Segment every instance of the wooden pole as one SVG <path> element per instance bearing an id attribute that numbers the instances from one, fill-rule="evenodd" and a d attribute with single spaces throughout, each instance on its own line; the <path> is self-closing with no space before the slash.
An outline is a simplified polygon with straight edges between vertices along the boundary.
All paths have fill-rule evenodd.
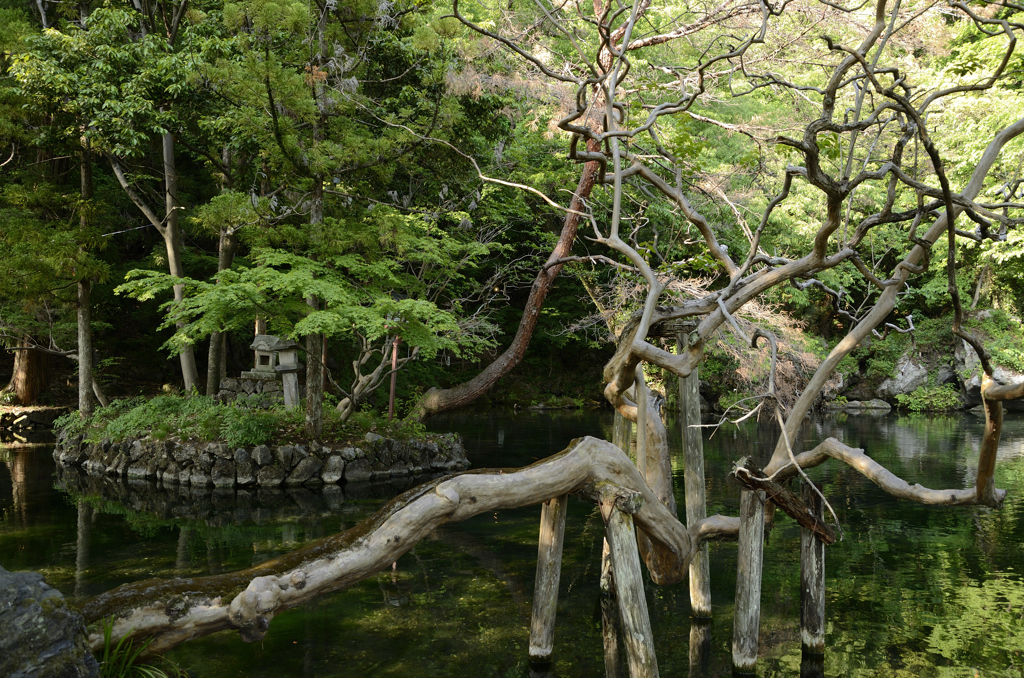
<path id="1" fill-rule="evenodd" d="M 812 654 L 824 654 L 825 594 L 825 580 L 824 543 L 809 529 L 804 526 L 801 530 L 801 637 L 803 653 Z M 803 486 L 803 499 L 810 508 L 816 520 L 823 522 L 823 504 L 820 496 L 809 483 L 805 482 Z"/>
<path id="2" fill-rule="evenodd" d="M 602 633 L 604 653 L 605 678 L 620 678 L 622 674 L 621 667 L 620 635 L 621 631 L 618 619 L 618 605 L 611 563 L 610 550 L 607 537 L 603 541 L 603 547 L 601 563 L 600 594 L 600 603 L 602 619 Z"/>
<path id="3" fill-rule="evenodd" d="M 710 675 L 711 637 L 711 622 L 707 619 L 695 619 L 691 621 L 689 653 L 689 671 L 688 678 L 705 678 Z"/>
<path id="4" fill-rule="evenodd" d="M 647 418 L 648 394 L 642 364 L 636 366 L 636 381 L 635 390 L 637 398 L 637 411 L 636 464 L 641 476 L 649 482 L 646 472 L 647 463 L 646 426 Z"/>
<path id="5" fill-rule="evenodd" d="M 758 643 L 764 524 L 764 492 L 744 489 L 741 493 L 739 538 L 732 655 L 734 673 L 754 674 L 758 650 Z"/>
<path id="6" fill-rule="evenodd" d="M 529 652 L 530 662 L 550 662 L 552 653 L 558 597 L 567 501 L 568 495 L 562 495 L 542 503 L 538 551 L 538 556 L 533 603 Z"/>
<path id="7" fill-rule="evenodd" d="M 610 548 L 612 570 L 619 603 L 619 609 L 631 678 L 657 678 L 659 674 L 653 642 L 653 638 L 643 584 L 638 548 L 631 514 L 642 506 L 642 495 L 632 494 L 627 498 L 613 495 L 601 497 L 601 509 L 606 525 L 606 537 Z"/>
<path id="8" fill-rule="evenodd" d="M 699 399 L 699 378 L 698 369 L 694 368 L 689 377 L 678 379 L 680 416 L 684 454 L 684 476 L 686 519 L 688 528 L 707 517 L 705 484 L 702 423 Z M 689 585 L 692 616 L 699 619 L 708 619 L 712 618 L 708 546 L 706 541 L 690 562 Z M 677 351 L 681 353 L 685 338 L 681 333 L 677 335 Z"/>
<path id="9" fill-rule="evenodd" d="M 613 439 L 611 442 L 618 447 L 629 456 L 631 447 L 632 435 L 632 422 L 628 420 L 616 411 L 614 416 Z"/>

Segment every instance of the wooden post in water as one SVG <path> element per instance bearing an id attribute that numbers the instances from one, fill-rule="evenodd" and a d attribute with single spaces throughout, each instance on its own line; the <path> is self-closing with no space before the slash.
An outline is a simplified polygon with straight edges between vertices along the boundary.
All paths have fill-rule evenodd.
<path id="1" fill-rule="evenodd" d="M 632 441 L 632 422 L 627 419 L 617 412 L 614 414 L 613 438 L 611 442 L 620 448 L 629 457 Z"/>
<path id="2" fill-rule="evenodd" d="M 801 636 L 803 653 L 819 655 L 824 653 L 825 589 L 824 543 L 810 530 L 804 527 L 801 531 Z M 811 510 L 816 520 L 823 522 L 823 503 L 820 496 L 806 480 L 803 485 L 803 499 Z"/>
<path id="3" fill-rule="evenodd" d="M 734 672 L 742 674 L 754 674 L 758 652 L 759 621 L 762 567 L 765 492 L 744 489 L 741 493 L 739 537 L 735 602 L 734 610 L 732 660 Z"/>
<path id="4" fill-rule="evenodd" d="M 655 678 L 659 677 L 648 610 L 644 590 L 639 555 L 631 513 L 635 512 L 642 505 L 643 497 L 638 493 L 630 493 L 628 497 L 606 495 L 601 498 L 601 511 L 606 524 L 606 534 L 611 556 L 611 562 L 631 678 Z"/>
<path id="5" fill-rule="evenodd" d="M 693 619 L 691 623 L 689 645 L 689 671 L 688 678 L 707 678 L 710 674 L 711 638 L 711 621 L 707 619 Z"/>
<path id="6" fill-rule="evenodd" d="M 547 501 L 542 504 L 535 588 L 533 602 L 529 652 L 530 662 L 549 662 L 552 654 L 559 586 L 567 502 L 568 494 Z"/>
<path id="7" fill-rule="evenodd" d="M 610 550 L 607 537 L 603 541 L 601 565 L 600 592 L 600 603 L 602 622 L 602 634 L 604 654 L 605 678 L 620 678 L 621 674 L 620 627 L 618 619 L 618 605 L 611 563 Z"/>
<path id="8" fill-rule="evenodd" d="M 699 395 L 699 379 L 698 370 L 695 366 L 689 377 L 679 379 L 679 399 L 684 455 L 684 474 L 686 521 L 688 528 L 707 516 L 704 462 Z M 708 546 L 706 541 L 691 561 L 689 571 L 689 584 L 692 616 L 699 619 L 710 619 L 712 615 L 710 587 Z M 685 338 L 681 333 L 677 335 L 677 351 L 681 352 Z"/>

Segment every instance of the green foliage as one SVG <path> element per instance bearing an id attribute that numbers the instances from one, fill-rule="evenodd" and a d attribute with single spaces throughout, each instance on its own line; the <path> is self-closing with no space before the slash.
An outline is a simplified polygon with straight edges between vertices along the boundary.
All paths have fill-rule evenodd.
<path id="1" fill-rule="evenodd" d="M 981 318 L 975 317 L 965 322 L 965 327 L 978 332 L 984 337 L 984 344 L 989 351 L 995 364 L 1020 372 L 1024 372 L 1024 324 L 1003 311 L 999 310 L 991 310 L 984 313 Z"/>
<path id="2" fill-rule="evenodd" d="M 159 658 L 159 665 L 151 663 L 142 663 L 141 657 L 152 642 L 151 638 L 138 643 L 129 637 L 131 630 L 119 639 L 115 645 L 112 641 L 112 632 L 115 618 L 111 616 L 102 620 L 104 644 L 100 662 L 100 678 L 187 678 L 188 674 L 171 661 L 164 658 Z"/>
<path id="3" fill-rule="evenodd" d="M 959 391 L 949 383 L 939 386 L 923 386 L 919 387 L 909 394 L 900 394 L 896 396 L 899 408 L 917 412 L 931 412 L 952 410 L 961 407 L 961 399 Z"/>

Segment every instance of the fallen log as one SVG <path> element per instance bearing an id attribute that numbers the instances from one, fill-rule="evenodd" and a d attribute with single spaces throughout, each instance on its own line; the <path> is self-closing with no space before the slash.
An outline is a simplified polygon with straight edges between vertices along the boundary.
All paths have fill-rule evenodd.
<path id="1" fill-rule="evenodd" d="M 341 590 L 384 569 L 440 525 L 496 510 L 534 505 L 568 493 L 581 492 L 593 497 L 595 487 L 608 483 L 643 496 L 644 501 L 632 519 L 650 541 L 651 549 L 646 556 L 647 565 L 656 583 L 675 583 L 684 579 L 697 544 L 673 513 L 662 504 L 621 449 L 604 440 L 587 437 L 573 441 L 566 450 L 522 469 L 485 469 L 441 478 L 408 491 L 390 502 L 374 516 L 346 532 L 328 537 L 297 551 L 243 571 L 199 578 L 145 581 L 124 585 L 88 601 L 82 609 L 88 623 L 114 615 L 113 643 L 128 635 L 152 638 L 151 652 L 163 652 L 187 640 L 229 628 L 237 628 L 243 640 L 250 642 L 263 638 L 276 614 L 329 592 Z M 95 650 L 103 645 L 102 635 L 94 631 L 89 640 Z M 701 537 L 714 537 L 713 530 L 705 530 Z"/>

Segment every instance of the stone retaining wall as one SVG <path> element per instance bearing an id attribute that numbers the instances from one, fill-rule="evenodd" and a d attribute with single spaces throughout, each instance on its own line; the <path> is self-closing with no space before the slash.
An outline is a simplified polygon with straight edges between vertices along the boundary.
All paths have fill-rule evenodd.
<path id="1" fill-rule="evenodd" d="M 269 487 L 353 483 L 464 469 L 469 466 L 461 439 L 457 434 L 434 434 L 424 441 L 399 441 L 368 433 L 359 446 L 329 447 L 315 442 L 309 445 L 256 446 L 251 448 L 232 448 L 223 443 L 203 443 L 192 440 L 182 441 L 171 438 L 159 441 L 148 436 L 119 442 L 105 440 L 99 443 L 83 442 L 81 436 L 70 437 L 61 431 L 53 455 L 61 465 L 82 467 L 89 475 L 160 481 L 164 484 L 222 487 L 251 486 Z"/>

